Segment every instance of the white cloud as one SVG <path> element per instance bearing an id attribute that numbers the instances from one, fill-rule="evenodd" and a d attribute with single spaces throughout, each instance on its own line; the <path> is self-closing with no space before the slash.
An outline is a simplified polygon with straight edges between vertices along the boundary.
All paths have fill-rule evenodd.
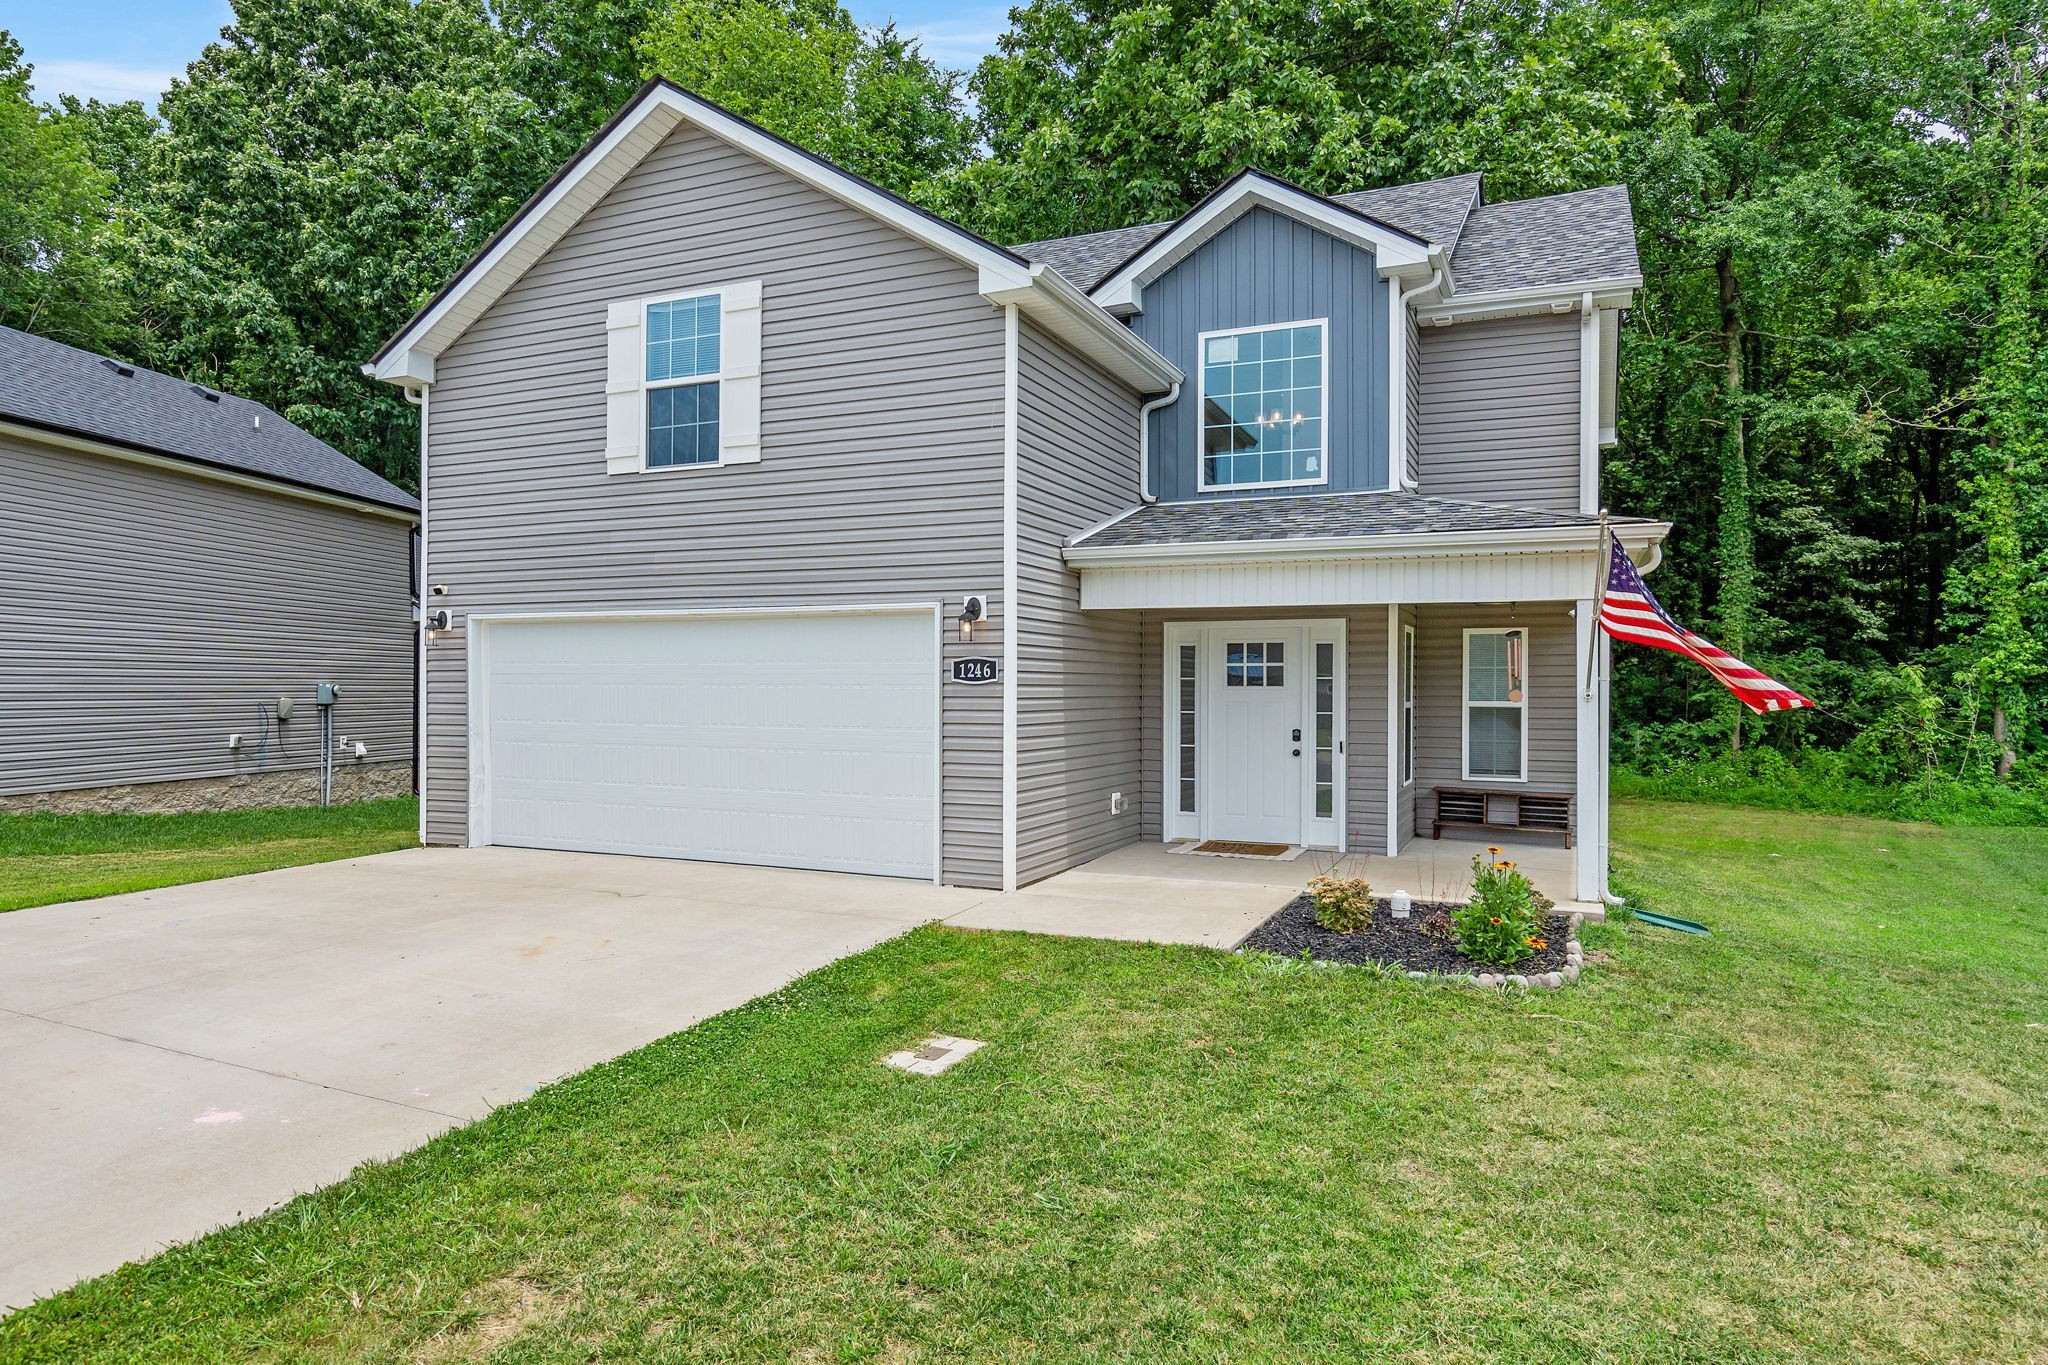
<path id="1" fill-rule="evenodd" d="M 58 95 L 66 94 L 112 102 L 139 99 L 153 108 L 159 95 L 184 72 L 93 61 L 46 60 L 34 62 L 33 82 L 38 99 L 54 103 Z"/>
<path id="2" fill-rule="evenodd" d="M 1008 5 L 967 8 L 947 19 L 921 21 L 895 16 L 899 31 L 918 39 L 924 55 L 942 66 L 972 73 L 982 58 L 995 51 L 997 38 L 1008 29 Z"/>

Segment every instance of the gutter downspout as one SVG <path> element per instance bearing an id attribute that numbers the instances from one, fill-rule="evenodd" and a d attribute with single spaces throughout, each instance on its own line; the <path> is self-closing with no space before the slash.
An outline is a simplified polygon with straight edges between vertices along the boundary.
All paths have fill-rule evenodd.
<path id="1" fill-rule="evenodd" d="M 1143 504 L 1154 504 L 1159 500 L 1152 490 L 1150 462 L 1149 419 L 1152 413 L 1177 401 L 1181 392 L 1182 382 L 1177 380 L 1165 395 L 1147 402 L 1140 407 L 1138 419 L 1139 423 L 1141 472 L 1139 493 Z"/>
<path id="2" fill-rule="evenodd" d="M 1401 418 L 1390 434 L 1389 462 L 1391 471 L 1395 471 L 1390 482 L 1395 489 L 1412 493 L 1418 490 L 1419 482 L 1409 476 L 1407 470 L 1406 439 L 1408 396 L 1406 365 L 1407 359 L 1409 304 L 1420 294 L 1441 286 L 1445 279 L 1444 267 L 1437 267 L 1429 280 L 1397 295 L 1394 320 L 1399 324 L 1398 338 L 1390 336 L 1390 349 L 1396 349 L 1401 360 L 1400 373 L 1390 376 L 1390 396 L 1397 391 L 1400 396 L 1396 410 Z M 1398 436 L 1401 457 L 1397 467 L 1395 436 Z"/>

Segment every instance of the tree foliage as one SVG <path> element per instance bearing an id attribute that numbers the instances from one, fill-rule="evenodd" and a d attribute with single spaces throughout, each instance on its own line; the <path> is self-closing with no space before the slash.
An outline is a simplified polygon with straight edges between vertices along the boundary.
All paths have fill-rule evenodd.
<path id="1" fill-rule="evenodd" d="M 1793 762 L 1866 782 L 1946 775 L 2048 784 L 2048 213 L 2048 0 L 1028 0 L 996 51 L 964 84 L 892 29 L 862 29 L 832 0 L 238 0 L 235 21 L 163 98 L 161 125 L 138 106 L 35 102 L 19 48 L 0 38 L 0 319 L 252 394 L 403 483 L 412 480 L 414 413 L 356 368 L 648 75 L 661 74 L 998 241 L 1025 240 L 1170 218 L 1248 164 L 1327 193 L 1478 169 L 1494 201 L 1624 181 L 1635 202 L 1646 281 L 1624 333 L 1619 445 L 1607 453 L 1605 500 L 1676 524 L 1656 588 L 1673 610 L 1821 701 L 1824 711 L 1745 723 L 1710 679 L 1665 654 L 1630 651 L 1616 681 L 1617 753 L 1644 761 Z"/>

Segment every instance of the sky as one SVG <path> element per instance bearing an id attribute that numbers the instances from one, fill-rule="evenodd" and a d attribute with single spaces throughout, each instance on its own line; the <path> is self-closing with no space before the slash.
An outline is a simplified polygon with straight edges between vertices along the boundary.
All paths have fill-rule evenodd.
<path id="1" fill-rule="evenodd" d="M 233 18 L 228 0 L 7 0 L 0 22 L 23 45 L 26 60 L 33 65 L 36 99 L 51 102 L 64 93 L 115 101 L 140 98 L 154 108 L 155 98 Z M 948 3 L 944 0 L 848 0 L 848 8 L 863 24 L 879 24 L 893 17 L 901 30 L 921 36 L 926 54 L 946 66 L 970 71 L 1007 25 L 1008 3 Z"/>

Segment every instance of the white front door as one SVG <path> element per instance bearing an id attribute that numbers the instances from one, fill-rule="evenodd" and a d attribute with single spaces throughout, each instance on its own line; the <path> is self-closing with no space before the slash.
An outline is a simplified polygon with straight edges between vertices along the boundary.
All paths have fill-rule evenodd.
<path id="1" fill-rule="evenodd" d="M 1311 671 L 1302 627 L 1233 623 L 1208 629 L 1203 653 L 1208 673 L 1210 772 L 1202 829 L 1206 838 L 1287 844 L 1302 842 L 1305 746 Z"/>

